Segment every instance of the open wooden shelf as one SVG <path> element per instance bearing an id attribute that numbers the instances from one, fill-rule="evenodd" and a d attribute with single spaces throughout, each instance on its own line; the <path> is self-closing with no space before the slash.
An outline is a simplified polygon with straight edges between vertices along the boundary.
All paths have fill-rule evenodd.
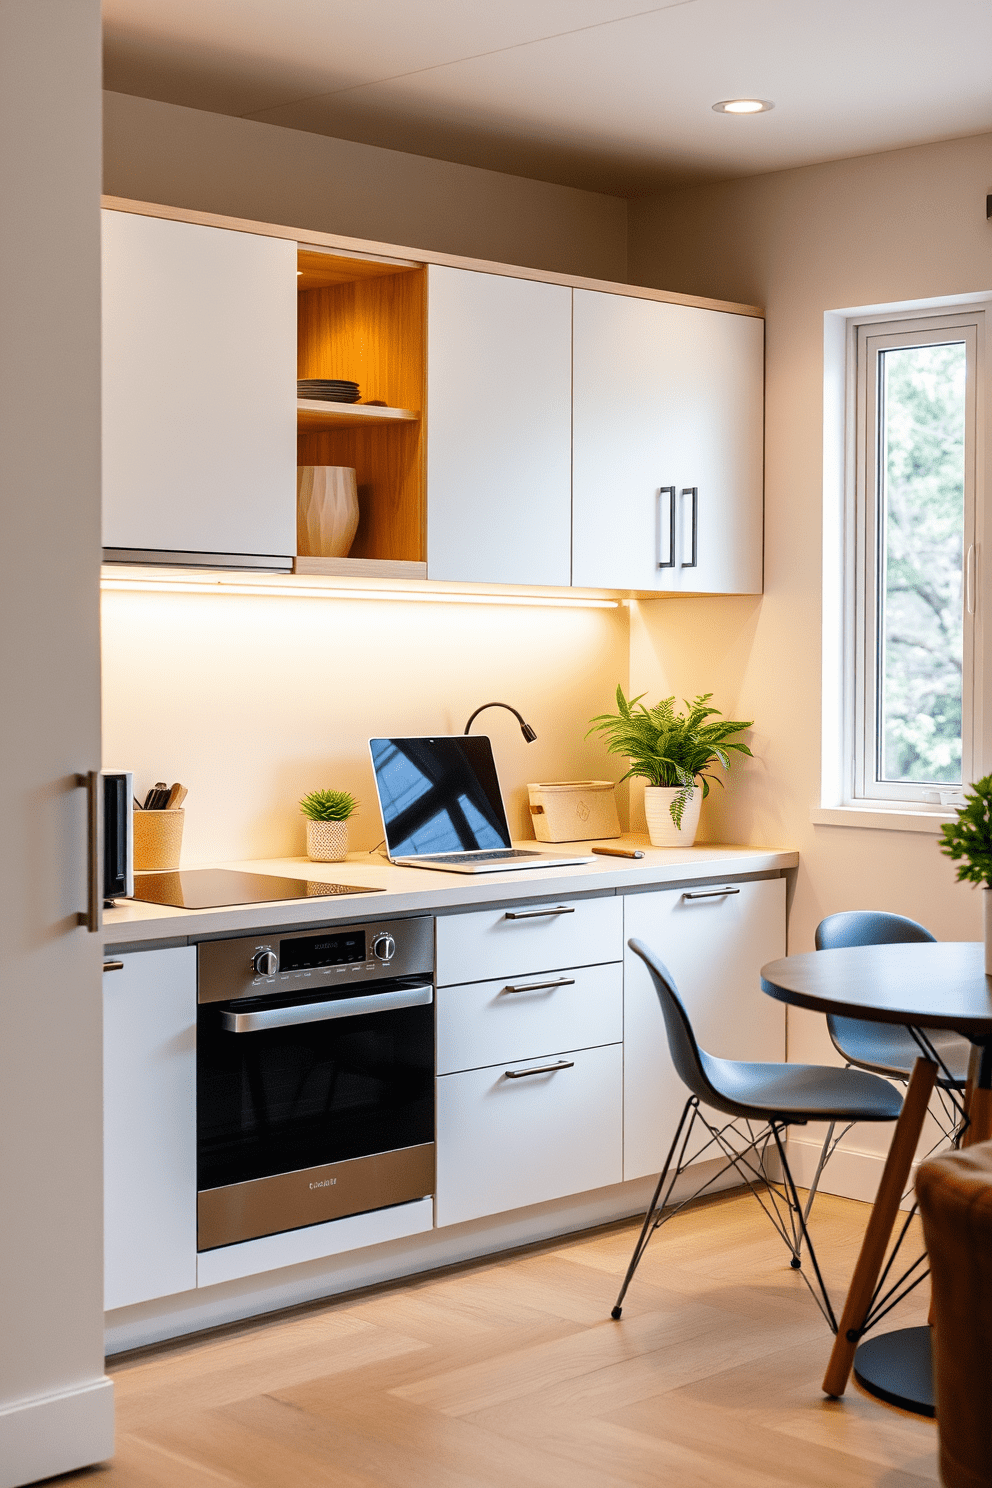
<path id="1" fill-rule="evenodd" d="M 317 430 L 332 428 L 358 428 L 377 423 L 391 423 L 417 421 L 420 416 L 418 412 L 407 409 L 371 405 L 336 403 L 323 400 L 297 399 L 297 426 L 299 430 Z"/>
<path id="2" fill-rule="evenodd" d="M 297 556 L 294 561 L 294 573 L 302 575 L 366 579 L 423 580 L 427 579 L 427 564 L 420 562 L 350 557 L 340 558 Z"/>

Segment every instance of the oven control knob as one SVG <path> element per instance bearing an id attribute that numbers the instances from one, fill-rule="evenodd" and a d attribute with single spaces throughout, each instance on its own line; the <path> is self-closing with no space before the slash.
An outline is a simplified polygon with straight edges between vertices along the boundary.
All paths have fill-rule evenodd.
<path id="1" fill-rule="evenodd" d="M 253 961 L 253 969 L 257 975 L 268 977 L 274 975 L 278 968 L 278 958 L 272 950 L 264 950 L 255 954 Z"/>
<path id="2" fill-rule="evenodd" d="M 394 938 L 388 934 L 380 934 L 375 937 L 372 947 L 373 953 L 378 959 L 384 962 L 389 962 L 395 954 L 396 947 Z"/>

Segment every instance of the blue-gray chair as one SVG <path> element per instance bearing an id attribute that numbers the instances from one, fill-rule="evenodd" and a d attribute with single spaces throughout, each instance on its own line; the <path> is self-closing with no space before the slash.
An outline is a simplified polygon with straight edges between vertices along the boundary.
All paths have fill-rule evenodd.
<path id="1" fill-rule="evenodd" d="M 804 1278 L 834 1333 L 837 1324 L 807 1229 L 807 1212 L 800 1203 L 782 1139 L 787 1127 L 815 1122 L 896 1121 L 903 1100 L 891 1084 L 872 1073 L 826 1066 L 732 1061 L 711 1056 L 700 1048 L 670 972 L 647 945 L 633 938 L 627 944 L 647 965 L 660 1003 L 673 1064 L 689 1094 L 612 1313 L 619 1320 L 625 1294 L 653 1232 L 685 1206 L 681 1203 L 664 1213 L 676 1180 L 698 1153 L 686 1157 L 693 1128 L 700 1123 L 710 1136 L 703 1150 L 716 1147 L 726 1159 L 725 1167 L 702 1187 L 708 1187 L 733 1166 L 767 1213 L 790 1251 L 793 1266 L 799 1269 L 801 1245 L 806 1244 L 820 1293 Z M 782 1180 L 769 1179 L 765 1160 L 772 1145 L 782 1171 Z M 731 1118 L 719 1128 L 711 1121 L 703 1106 Z"/>

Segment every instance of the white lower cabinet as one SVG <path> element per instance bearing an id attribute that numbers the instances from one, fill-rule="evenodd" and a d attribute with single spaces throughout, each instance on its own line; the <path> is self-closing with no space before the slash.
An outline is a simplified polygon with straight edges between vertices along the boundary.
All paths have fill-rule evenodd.
<path id="1" fill-rule="evenodd" d="M 437 1168 L 436 1223 L 441 1227 L 621 1182 L 622 1170 L 622 1121 L 623 1049 L 619 1043 L 604 1047 L 556 1053 L 443 1076 L 437 1080 Z"/>
<path id="2" fill-rule="evenodd" d="M 105 1309 L 115 1309 L 197 1287 L 196 1226 L 196 951 L 191 946 L 107 957 L 104 975 L 104 1107 Z"/>
<path id="3" fill-rule="evenodd" d="M 785 1059 L 785 1008 L 760 990 L 759 967 L 785 954 L 785 879 L 775 879 L 654 891 L 624 896 L 625 941 L 637 937 L 656 952 L 673 977 L 701 1047 L 715 1056 L 734 1059 L 780 1061 Z M 624 979 L 624 1179 L 628 1180 L 660 1172 L 688 1093 L 672 1066 L 661 1008 L 651 979 L 640 957 L 626 949 Z"/>

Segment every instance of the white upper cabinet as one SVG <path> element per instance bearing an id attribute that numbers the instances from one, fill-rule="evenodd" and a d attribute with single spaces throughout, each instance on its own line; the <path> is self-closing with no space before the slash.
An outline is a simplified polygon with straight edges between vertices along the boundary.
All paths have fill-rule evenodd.
<path id="1" fill-rule="evenodd" d="M 428 351 L 427 558 L 429 579 L 564 586 L 570 584 L 571 291 L 568 287 L 433 265 L 428 270 Z"/>
<path id="2" fill-rule="evenodd" d="M 572 583 L 581 586 L 706 593 L 754 593 L 762 589 L 763 479 L 763 319 L 601 292 L 574 290 L 573 544 Z"/>
<path id="3" fill-rule="evenodd" d="M 104 544 L 105 548 L 244 555 L 250 559 L 289 558 L 296 549 L 296 244 L 286 240 L 114 211 L 103 211 L 103 416 Z"/>

